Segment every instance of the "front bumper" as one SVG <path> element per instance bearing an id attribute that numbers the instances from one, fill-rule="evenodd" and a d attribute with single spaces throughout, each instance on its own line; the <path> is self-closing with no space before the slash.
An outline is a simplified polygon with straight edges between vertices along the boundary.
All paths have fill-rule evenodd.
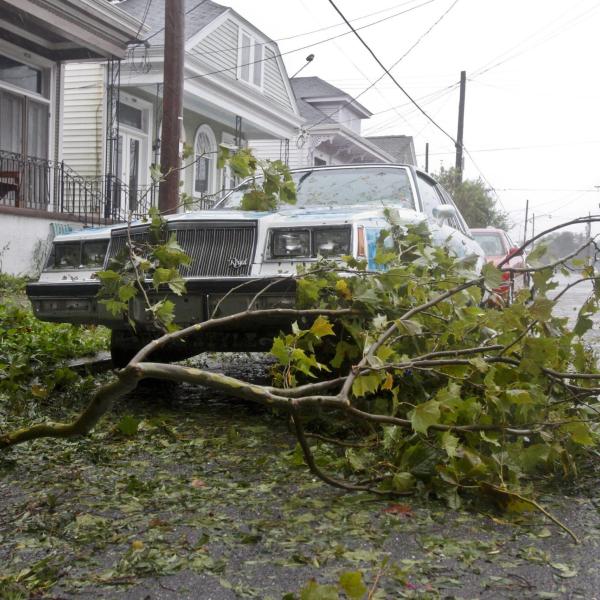
<path id="1" fill-rule="evenodd" d="M 259 296 L 253 306 L 257 309 L 263 309 L 279 307 L 288 308 L 295 306 L 295 282 L 288 279 L 275 280 L 271 278 L 260 280 L 245 278 L 234 278 L 230 279 L 199 279 L 186 281 L 187 293 L 178 297 L 167 290 L 157 292 L 150 286 L 146 289 L 151 302 L 167 298 L 175 304 L 175 323 L 182 325 L 205 321 L 214 316 L 224 316 L 246 310 L 257 294 L 267 286 L 269 290 Z M 99 300 L 100 283 L 94 282 L 81 282 L 49 283 L 39 282 L 27 285 L 26 291 L 32 305 L 34 313 L 40 320 L 54 322 L 66 322 L 76 324 L 99 324 L 114 328 L 127 327 L 127 321 L 123 317 L 111 315 Z M 130 302 L 129 315 L 137 325 L 143 328 L 152 328 L 152 317 L 146 309 L 142 297 L 139 295 Z"/>

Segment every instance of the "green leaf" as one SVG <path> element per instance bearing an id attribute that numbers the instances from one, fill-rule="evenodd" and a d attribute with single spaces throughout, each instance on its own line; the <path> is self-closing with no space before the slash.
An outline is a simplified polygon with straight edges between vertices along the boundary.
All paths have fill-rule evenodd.
<path id="1" fill-rule="evenodd" d="M 281 337 L 278 337 L 273 340 L 273 344 L 270 351 L 272 355 L 276 358 L 281 365 L 288 365 L 290 361 L 289 349 L 285 342 Z"/>
<path id="2" fill-rule="evenodd" d="M 416 406 L 409 414 L 413 430 L 418 433 L 426 434 L 429 427 L 435 424 L 439 423 L 440 415 L 439 402 L 435 400 L 430 400 Z"/>
<path id="3" fill-rule="evenodd" d="M 540 259 L 546 255 L 548 250 L 548 245 L 544 243 L 538 243 L 532 251 L 528 254 L 527 259 L 530 264 L 535 264 L 539 263 Z"/>
<path id="4" fill-rule="evenodd" d="M 118 294 L 121 301 L 125 303 L 137 295 L 138 291 L 136 287 L 132 284 L 127 284 L 119 287 Z"/>
<path id="5" fill-rule="evenodd" d="M 186 281 L 180 276 L 178 275 L 168 282 L 168 286 L 170 290 L 174 293 L 179 296 L 183 295 L 186 291 Z"/>
<path id="6" fill-rule="evenodd" d="M 127 312 L 128 304 L 124 302 L 118 300 L 108 299 L 102 299 L 98 302 L 105 306 L 110 313 L 115 316 L 119 316 Z"/>
<path id="7" fill-rule="evenodd" d="M 402 472 L 398 473 L 395 473 L 392 479 L 392 488 L 396 491 L 401 493 L 406 492 L 411 490 L 415 487 L 416 481 L 415 477 L 409 472 Z"/>
<path id="8" fill-rule="evenodd" d="M 423 330 L 421 323 L 417 321 L 410 319 L 405 319 L 397 321 L 397 326 L 401 329 L 405 330 L 409 335 L 413 336 L 422 334 Z"/>
<path id="9" fill-rule="evenodd" d="M 339 600 L 339 594 L 335 586 L 331 585 L 322 585 L 318 583 L 313 579 L 308 582 L 308 583 L 301 591 L 300 596 L 300 600 Z"/>
<path id="10" fill-rule="evenodd" d="M 138 431 L 140 420 L 130 415 L 126 415 L 117 423 L 117 428 L 119 432 L 126 436 L 131 436 L 135 435 Z"/>
<path id="11" fill-rule="evenodd" d="M 331 324 L 327 318 L 320 315 L 314 322 L 310 328 L 310 332 L 318 338 L 330 335 L 335 335 Z"/>
<path id="12" fill-rule="evenodd" d="M 551 367 L 556 359 L 558 350 L 557 345 L 555 340 L 551 338 L 537 338 L 527 337 L 523 345 L 522 358 L 520 365 L 523 371 L 531 375 L 538 375 L 541 371 L 541 367 Z"/>
<path id="13" fill-rule="evenodd" d="M 368 590 L 364 583 L 362 573 L 358 570 L 353 572 L 345 572 L 340 575 L 339 582 L 340 587 L 343 589 L 347 597 L 351 600 L 361 600 L 368 591 Z"/>
<path id="14" fill-rule="evenodd" d="M 167 299 L 165 299 L 160 301 L 153 305 L 150 309 L 157 319 L 166 324 L 172 323 L 174 316 L 174 310 L 175 306 L 173 302 Z"/>
<path id="15" fill-rule="evenodd" d="M 591 434 L 589 426 L 583 422 L 573 422 L 562 426 L 561 430 L 569 433 L 572 441 L 577 444 L 585 446 L 593 446 L 595 442 Z"/>
<path id="16" fill-rule="evenodd" d="M 444 431 L 441 436 L 441 440 L 442 446 L 447 453 L 448 457 L 453 458 L 457 456 L 457 450 L 460 442 L 459 438 L 449 431 Z"/>
<path id="17" fill-rule="evenodd" d="M 555 302 L 547 298 L 543 297 L 537 297 L 529 309 L 530 313 L 535 319 L 542 321 L 548 320 L 551 317 Z"/>
<path id="18" fill-rule="evenodd" d="M 588 331 L 594 327 L 594 323 L 592 319 L 588 316 L 582 312 L 580 312 L 575 325 L 573 331 L 577 336 L 582 337 Z"/>
<path id="19" fill-rule="evenodd" d="M 352 388 L 353 395 L 357 398 L 363 397 L 370 393 L 377 391 L 381 382 L 381 376 L 376 373 L 370 373 L 365 375 L 361 375 L 356 378 L 353 383 Z"/>
<path id="20" fill-rule="evenodd" d="M 484 283 L 486 287 L 490 289 L 494 289 L 502 285 L 503 281 L 502 276 L 502 271 L 495 266 L 491 263 L 486 263 L 483 267 L 481 272 L 484 278 Z"/>

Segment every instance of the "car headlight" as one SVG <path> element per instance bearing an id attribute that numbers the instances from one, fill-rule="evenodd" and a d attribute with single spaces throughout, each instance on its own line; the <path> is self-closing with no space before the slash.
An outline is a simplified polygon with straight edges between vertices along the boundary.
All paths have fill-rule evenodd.
<path id="1" fill-rule="evenodd" d="M 49 266 L 56 269 L 76 269 L 80 267 L 81 263 L 81 243 L 79 242 L 65 243 L 59 243 L 55 244 L 51 258 L 51 263 Z"/>
<path id="2" fill-rule="evenodd" d="M 310 230 L 274 230 L 272 234 L 271 243 L 271 256 L 275 258 L 300 257 L 311 257 Z"/>
<path id="3" fill-rule="evenodd" d="M 84 242 L 82 248 L 82 259 L 81 264 L 85 267 L 98 268 L 103 267 L 108 246 L 108 240 L 96 240 L 92 241 Z"/>
<path id="4" fill-rule="evenodd" d="M 350 228 L 335 228 L 333 229 L 315 229 L 313 232 L 313 249 L 314 253 L 325 257 L 330 256 L 340 256 L 346 254 L 350 254 Z"/>
<path id="5" fill-rule="evenodd" d="M 282 258 L 314 258 L 320 255 L 325 257 L 338 256 L 351 253 L 351 228 L 347 226 L 338 226 L 336 227 L 318 227 L 303 229 L 272 229 L 270 240 L 270 257 L 275 259 Z"/>

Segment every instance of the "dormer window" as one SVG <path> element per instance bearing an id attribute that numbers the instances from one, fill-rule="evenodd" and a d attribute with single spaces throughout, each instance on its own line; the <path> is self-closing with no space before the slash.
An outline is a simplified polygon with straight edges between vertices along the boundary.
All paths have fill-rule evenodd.
<path id="1" fill-rule="evenodd" d="M 247 31 L 241 29 L 239 34 L 238 53 L 238 79 L 262 89 L 263 69 L 263 61 L 264 57 L 263 44 Z"/>

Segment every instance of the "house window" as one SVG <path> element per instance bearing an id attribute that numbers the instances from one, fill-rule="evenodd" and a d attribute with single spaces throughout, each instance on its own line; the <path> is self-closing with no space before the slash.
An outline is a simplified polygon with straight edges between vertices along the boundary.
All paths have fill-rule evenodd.
<path id="1" fill-rule="evenodd" d="M 43 159 L 48 159 L 50 103 L 48 98 L 49 82 L 49 69 L 29 65 L 4 55 L 0 55 L 0 150 Z"/>
<path id="2" fill-rule="evenodd" d="M 194 147 L 194 173 L 193 196 L 200 197 L 214 193 L 216 174 L 216 158 L 217 148 L 216 139 L 212 130 L 208 125 L 204 124 L 199 127 L 196 133 Z"/>
<path id="3" fill-rule="evenodd" d="M 5 56 L 0 56 L 0 80 L 13 86 L 20 88 L 39 94 L 43 94 L 43 70 L 19 62 Z"/>
<path id="4" fill-rule="evenodd" d="M 263 44 L 248 32 L 241 29 L 239 39 L 238 66 L 238 78 L 257 87 L 262 87 L 264 51 Z"/>
<path id="5" fill-rule="evenodd" d="M 134 107 L 124 103 L 120 102 L 118 104 L 118 115 L 119 123 L 141 130 L 144 130 L 143 110 Z"/>

